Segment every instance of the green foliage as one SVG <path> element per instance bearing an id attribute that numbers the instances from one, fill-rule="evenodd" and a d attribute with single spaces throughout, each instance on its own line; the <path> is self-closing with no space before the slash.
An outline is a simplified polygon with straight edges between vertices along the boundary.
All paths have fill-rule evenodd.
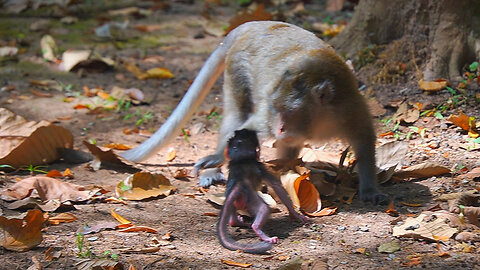
<path id="1" fill-rule="evenodd" d="M 369 63 L 373 62 L 377 57 L 377 53 L 378 47 L 375 45 L 371 44 L 364 48 L 365 49 L 359 51 L 356 59 L 360 67 L 367 65 Z"/>
<path id="2" fill-rule="evenodd" d="M 36 173 L 48 173 L 47 171 L 40 169 L 43 168 L 48 168 L 48 166 L 43 165 L 39 165 L 35 166 L 31 164 L 30 165 L 21 167 L 20 170 L 27 171 L 29 171 L 31 175 L 34 175 Z"/>
<path id="3" fill-rule="evenodd" d="M 237 3 L 240 5 L 247 5 L 251 3 L 253 1 L 251 0 L 237 0 Z"/>
<path id="4" fill-rule="evenodd" d="M 139 126 L 144 123 L 146 122 L 153 117 L 153 116 L 152 112 L 149 111 L 143 114 L 138 114 L 139 111 L 137 109 L 137 114 L 135 115 L 139 118 L 136 122 L 136 125 Z"/>
<path id="5" fill-rule="evenodd" d="M 215 110 L 213 111 L 206 116 L 207 119 L 210 120 L 214 118 L 218 119 L 216 120 L 221 120 L 221 115 Z"/>
<path id="6" fill-rule="evenodd" d="M 189 143 L 189 135 L 187 131 L 183 128 L 181 130 L 183 135 L 186 142 Z"/>
<path id="7" fill-rule="evenodd" d="M 472 65 L 471 63 L 469 67 L 470 72 L 476 72 L 478 69 L 479 63 L 475 61 L 474 63 L 473 61 Z"/>
<path id="8" fill-rule="evenodd" d="M 76 255 L 78 255 L 76 256 L 83 259 L 88 258 L 92 258 L 95 256 L 94 255 L 89 244 L 87 243 L 85 243 L 85 236 L 81 233 L 77 233 L 76 236 L 76 243 L 78 251 Z"/>
<path id="9" fill-rule="evenodd" d="M 15 170 L 15 168 L 14 167 L 9 165 L 3 164 L 4 165 L 0 165 L 0 169 L 10 169 Z"/>
<path id="10" fill-rule="evenodd" d="M 78 258 L 85 259 L 93 258 L 102 259 L 106 259 L 108 258 L 114 260 L 118 260 L 118 254 L 117 254 L 112 251 L 108 250 L 103 252 L 101 256 L 98 256 L 94 254 L 88 242 L 86 242 L 85 237 L 82 233 L 77 233 L 76 236 L 76 243 L 78 251 L 76 254 Z"/>

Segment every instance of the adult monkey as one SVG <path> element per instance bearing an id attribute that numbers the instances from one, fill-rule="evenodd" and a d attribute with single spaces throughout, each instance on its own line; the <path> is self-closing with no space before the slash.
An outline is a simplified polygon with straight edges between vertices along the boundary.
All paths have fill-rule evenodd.
<path id="1" fill-rule="evenodd" d="M 359 194 L 361 199 L 383 204 L 388 203 L 388 198 L 377 190 L 375 163 L 375 135 L 371 117 L 364 99 L 358 91 L 357 82 L 352 72 L 330 46 L 312 33 L 293 25 L 281 22 L 265 21 L 245 23 L 229 33 L 208 59 L 185 95 L 170 117 L 150 138 L 134 149 L 125 152 L 121 155 L 128 160 L 136 162 L 144 159 L 156 152 L 177 134 L 204 99 L 216 80 L 224 69 L 224 113 L 216 153 L 203 158 L 195 164 L 195 170 L 211 168 L 199 177 L 200 186 L 208 186 L 214 181 L 225 179 L 219 168 L 225 161 L 223 153 L 229 139 L 236 130 L 247 128 L 256 130 L 260 137 L 275 137 L 277 141 L 278 154 L 280 158 L 292 159 L 297 158 L 305 140 L 317 141 L 335 137 L 343 138 L 351 144 L 358 160 L 358 168 L 360 181 Z"/>

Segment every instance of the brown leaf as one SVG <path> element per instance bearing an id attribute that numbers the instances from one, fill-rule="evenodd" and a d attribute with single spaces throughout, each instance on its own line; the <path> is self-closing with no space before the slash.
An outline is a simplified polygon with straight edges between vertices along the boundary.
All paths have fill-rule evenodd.
<path id="1" fill-rule="evenodd" d="M 74 268 L 74 269 L 83 270 L 98 270 L 96 269 L 120 270 L 124 269 L 124 268 L 123 264 L 117 261 L 113 261 L 109 259 L 102 259 L 95 258 L 91 259 L 82 259 L 75 263 Z"/>
<path id="2" fill-rule="evenodd" d="M 313 216 L 317 215 L 321 209 L 321 203 L 320 196 L 317 190 L 313 184 L 308 181 L 309 174 L 300 175 L 291 171 L 285 175 L 282 175 L 281 178 L 282 185 L 284 186 L 292 200 L 293 204 L 298 207 L 308 215 Z"/>
<path id="3" fill-rule="evenodd" d="M 385 212 L 389 215 L 394 217 L 398 217 L 399 215 L 398 211 L 395 208 L 394 203 L 395 202 L 391 201 L 388 206 L 386 211 Z"/>
<path id="4" fill-rule="evenodd" d="M 465 174 L 459 176 L 463 179 L 478 180 L 476 179 L 480 180 L 480 167 L 478 167 L 471 170 L 471 171 Z"/>
<path id="5" fill-rule="evenodd" d="M 124 224 L 131 224 L 131 221 L 128 220 L 123 217 L 115 212 L 115 211 L 112 207 L 111 212 L 112 217 L 114 217 L 119 223 Z"/>
<path id="6" fill-rule="evenodd" d="M 173 161 L 176 157 L 176 152 L 175 148 L 171 147 L 168 150 L 166 158 L 167 161 L 169 162 Z"/>
<path id="7" fill-rule="evenodd" d="M 412 123 L 416 122 L 419 118 L 420 114 L 420 111 L 416 109 L 410 109 L 408 108 L 408 104 L 405 102 L 401 104 L 400 105 L 397 111 L 393 116 L 392 118 L 396 120 L 397 121 L 403 121 L 407 123 Z"/>
<path id="8" fill-rule="evenodd" d="M 67 223 L 76 221 L 77 219 L 73 214 L 69 213 L 60 213 L 54 217 L 50 217 L 48 218 L 48 222 L 52 225 L 58 225 L 61 223 Z"/>
<path id="9" fill-rule="evenodd" d="M 117 143 L 112 143 L 104 145 L 104 147 L 111 148 L 109 149 L 123 150 L 127 150 L 131 149 L 131 147 L 123 144 Z"/>
<path id="10" fill-rule="evenodd" d="M 84 144 L 88 149 L 95 157 L 96 159 L 102 163 L 109 163 L 113 164 L 126 166 L 130 167 L 134 167 L 134 164 L 129 162 L 125 160 L 115 153 L 112 149 L 106 150 L 104 150 L 97 146 L 89 143 L 85 141 L 83 141 Z"/>
<path id="11" fill-rule="evenodd" d="M 461 112 L 458 115 L 452 114 L 447 120 L 451 122 L 455 125 L 461 128 L 466 131 L 468 131 L 472 129 L 473 126 L 474 128 L 475 122 L 475 117 L 470 117 Z"/>
<path id="12" fill-rule="evenodd" d="M 420 207 L 423 205 L 416 203 L 412 203 L 402 202 L 400 203 L 406 206 L 413 207 Z"/>
<path id="13" fill-rule="evenodd" d="M 140 226 L 134 225 L 127 228 L 120 230 L 117 231 L 122 232 L 143 232 L 156 233 L 159 231 L 155 229 L 150 227 L 144 226 Z"/>
<path id="14" fill-rule="evenodd" d="M 254 11 L 252 12 L 247 11 L 241 12 L 230 20 L 230 24 L 228 28 L 227 29 L 225 34 L 227 34 L 238 26 L 244 23 L 251 21 L 260 21 L 271 20 L 273 16 L 272 15 L 271 13 L 264 11 L 264 5 L 262 4 L 258 4 L 258 5 Z"/>
<path id="15" fill-rule="evenodd" d="M 400 178 L 424 178 L 441 175 L 451 173 L 450 169 L 443 166 L 432 163 L 421 163 L 423 164 L 419 164 L 411 166 L 400 171 L 394 173 L 394 176 Z"/>
<path id="16" fill-rule="evenodd" d="M 187 178 L 188 176 L 188 170 L 184 168 L 180 168 L 176 170 L 173 176 L 174 178 L 178 179 Z"/>
<path id="17" fill-rule="evenodd" d="M 118 183 L 116 189 L 117 196 L 129 200 L 140 200 L 152 197 L 163 196 L 167 196 L 177 189 L 171 185 L 169 180 L 164 176 L 160 174 L 153 174 L 145 172 L 139 172 L 132 175 L 125 180 Z"/>
<path id="18" fill-rule="evenodd" d="M 85 187 L 65 182 L 49 177 L 31 177 L 20 181 L 0 193 L 0 198 L 7 201 L 18 200 L 31 196 L 33 190 L 36 190 L 42 201 L 53 200 L 59 200 L 60 202 L 71 201 L 84 201 L 94 196 L 98 189 L 88 190 Z"/>
<path id="19" fill-rule="evenodd" d="M 427 214 L 423 213 L 418 216 L 419 217 L 413 218 L 410 217 L 405 220 L 404 224 L 397 226 L 393 227 L 393 236 L 400 237 L 411 237 L 415 238 L 428 239 L 432 241 L 448 239 L 452 237 L 456 232 L 457 234 L 457 229 L 449 226 L 446 222 L 447 218 L 438 216 L 434 219 L 427 219 Z"/>
<path id="20" fill-rule="evenodd" d="M 134 75 L 139 79 L 143 76 L 144 72 L 137 66 L 134 64 L 128 63 L 128 62 L 124 64 L 124 68 Z"/>
<path id="21" fill-rule="evenodd" d="M 43 212 L 37 209 L 28 211 L 26 216 L 22 219 L 9 219 L 3 216 L 0 216 L 0 244 L 4 249 L 20 252 L 26 251 L 40 244 L 43 238 L 41 229 L 45 220 L 44 217 Z"/>
<path id="22" fill-rule="evenodd" d="M 376 117 L 384 115 L 387 111 L 382 104 L 381 104 L 374 98 L 370 98 L 369 100 L 368 98 L 368 103 L 369 109 L 372 115 L 372 116 Z"/>
<path id="23" fill-rule="evenodd" d="M 59 178 L 63 177 L 63 175 L 60 171 L 56 170 L 50 170 L 46 175 L 46 177 Z"/>
<path id="24" fill-rule="evenodd" d="M 141 32 L 148 32 L 148 33 L 160 30 L 162 29 L 162 26 L 158 24 L 152 24 L 148 25 L 142 24 L 137 24 L 132 27 Z"/>
<path id="25" fill-rule="evenodd" d="M 325 216 L 332 215 L 336 212 L 337 208 L 338 207 L 326 207 L 328 208 L 323 208 L 323 209 L 315 213 L 309 214 L 311 213 L 306 213 L 307 215 L 315 217 Z"/>
<path id="26" fill-rule="evenodd" d="M 447 82 L 446 80 L 436 81 L 424 81 L 422 78 L 419 82 L 419 88 L 425 91 L 430 91 L 435 92 L 433 91 L 438 91 L 445 88 L 447 86 Z"/>
<path id="27" fill-rule="evenodd" d="M 74 176 L 70 169 L 68 168 L 66 168 L 63 173 L 63 176 L 69 179 L 73 179 L 74 177 Z"/>
<path id="28" fill-rule="evenodd" d="M 247 268 L 253 265 L 254 264 L 248 263 L 241 263 L 227 260 L 221 259 L 221 262 L 228 265 L 233 266 L 235 266 L 243 268 Z"/>
<path id="29" fill-rule="evenodd" d="M 73 135 L 66 129 L 62 127 L 54 125 L 46 121 L 35 122 L 31 121 L 30 122 L 8 110 L 4 108 L 0 108 L 0 164 L 7 164 L 16 168 L 23 166 L 45 164 L 59 159 L 62 149 L 73 148 Z"/>
<path id="30" fill-rule="evenodd" d="M 314 162 L 319 161 L 326 162 L 334 164 L 338 164 L 341 156 L 338 152 L 329 152 L 320 150 L 316 150 L 309 148 L 303 148 L 300 153 L 300 158 L 301 158 L 303 162 Z"/>
<path id="31" fill-rule="evenodd" d="M 125 205 L 127 205 L 127 202 L 118 198 L 114 197 L 108 197 L 110 198 L 106 198 L 105 201 L 108 203 L 117 203 Z"/>
<path id="32" fill-rule="evenodd" d="M 166 79 L 173 78 L 174 76 L 171 71 L 165 68 L 157 67 L 158 68 L 153 68 L 148 70 L 144 73 L 139 76 L 136 76 L 140 79 L 156 78 L 157 79 Z"/>
<path id="33" fill-rule="evenodd" d="M 38 91 L 34 89 L 31 89 L 30 91 L 34 96 L 39 97 L 52 97 L 52 94 Z"/>

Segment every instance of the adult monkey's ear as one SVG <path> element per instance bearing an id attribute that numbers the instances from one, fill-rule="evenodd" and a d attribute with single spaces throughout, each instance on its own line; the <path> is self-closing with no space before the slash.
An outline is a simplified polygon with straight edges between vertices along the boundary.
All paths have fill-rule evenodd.
<path id="1" fill-rule="evenodd" d="M 333 85 L 330 80 L 325 80 L 316 85 L 311 88 L 311 91 L 312 95 L 319 104 L 328 104 L 333 99 L 335 92 L 335 90 Z"/>

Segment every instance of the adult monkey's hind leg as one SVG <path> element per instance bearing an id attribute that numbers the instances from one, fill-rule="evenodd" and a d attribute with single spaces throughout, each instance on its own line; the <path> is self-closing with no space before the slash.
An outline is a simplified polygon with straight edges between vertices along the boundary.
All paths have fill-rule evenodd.
<path id="1" fill-rule="evenodd" d="M 225 175 L 221 171 L 220 167 L 224 164 L 225 160 L 224 152 L 228 141 L 234 134 L 235 130 L 240 129 L 244 122 L 244 120 L 240 114 L 239 103 L 235 101 L 232 90 L 233 86 L 230 75 L 227 70 L 224 77 L 224 87 L 223 85 L 224 100 L 223 104 L 224 112 L 218 138 L 217 146 L 215 154 L 209 155 L 200 159 L 194 166 L 195 175 L 197 175 L 199 180 L 199 186 L 204 187 L 208 187 L 214 183 L 226 181 Z M 201 174 L 199 170 L 203 170 Z"/>

